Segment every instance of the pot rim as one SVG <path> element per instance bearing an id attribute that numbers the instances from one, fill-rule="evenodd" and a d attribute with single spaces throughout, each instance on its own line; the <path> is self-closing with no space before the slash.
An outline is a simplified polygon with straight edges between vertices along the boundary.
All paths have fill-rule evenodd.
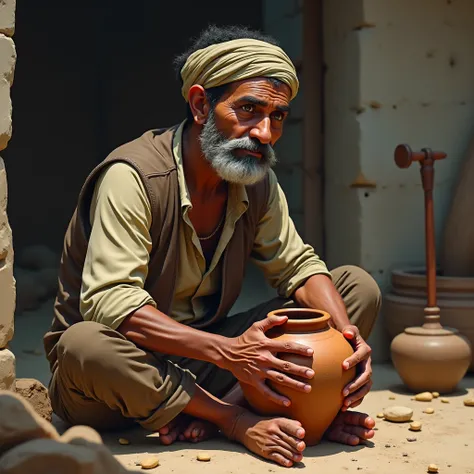
<path id="1" fill-rule="evenodd" d="M 311 308 L 281 308 L 276 310 L 272 311 L 267 314 L 267 317 L 276 316 L 288 316 L 287 322 L 282 325 L 286 330 L 299 330 L 304 331 L 313 330 L 319 330 L 328 327 L 328 323 L 331 318 L 330 314 L 325 311 Z M 292 318 L 292 314 L 296 314 L 298 313 L 308 313 L 315 317 Z"/>
<path id="2" fill-rule="evenodd" d="M 410 267 L 396 268 L 391 271 L 392 275 L 407 277 L 413 278 L 426 279 L 426 267 L 422 266 L 414 266 Z M 465 283 L 472 283 L 474 286 L 474 276 L 470 277 L 450 275 L 441 275 L 437 274 L 436 278 L 441 280 L 450 281 L 456 280 Z M 436 270 L 440 271 L 441 269 L 439 268 Z"/>
<path id="3" fill-rule="evenodd" d="M 398 268 L 391 271 L 391 279 L 393 287 L 405 288 L 409 288 L 422 290 L 426 289 L 426 267 L 422 266 L 414 266 L 410 267 Z M 462 277 L 438 275 L 436 277 L 436 286 L 438 291 L 441 292 L 445 291 L 457 293 L 474 293 L 474 277 Z"/>

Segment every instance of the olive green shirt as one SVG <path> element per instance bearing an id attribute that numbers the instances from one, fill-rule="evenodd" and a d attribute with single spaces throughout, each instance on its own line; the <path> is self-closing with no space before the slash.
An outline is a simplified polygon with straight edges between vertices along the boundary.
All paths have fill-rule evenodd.
<path id="1" fill-rule="evenodd" d="M 84 320 L 97 321 L 115 329 L 130 314 L 146 304 L 157 305 L 144 288 L 152 243 L 150 234 L 152 210 L 145 188 L 137 172 L 127 163 L 119 162 L 111 165 L 103 172 L 96 184 L 90 210 L 90 217 L 92 229 L 83 269 L 80 308 Z M 177 321 L 187 324 L 208 316 L 216 308 L 212 303 L 220 290 L 222 255 L 232 236 L 235 224 L 249 206 L 245 185 L 230 184 L 225 221 L 220 239 L 210 265 L 206 269 L 206 263 L 197 234 L 188 216 L 192 205 L 184 174 L 181 150 L 183 123 L 176 133 L 173 144 L 173 152 L 177 167 L 183 223 L 180 227 L 179 240 L 179 257 L 176 288 L 170 316 Z M 284 297 L 288 297 L 309 277 L 316 274 L 330 275 L 325 264 L 315 253 L 311 246 L 304 244 L 290 217 L 285 196 L 273 171 L 270 171 L 268 208 L 258 225 L 252 256 L 253 262 L 262 269 L 269 283 Z"/>

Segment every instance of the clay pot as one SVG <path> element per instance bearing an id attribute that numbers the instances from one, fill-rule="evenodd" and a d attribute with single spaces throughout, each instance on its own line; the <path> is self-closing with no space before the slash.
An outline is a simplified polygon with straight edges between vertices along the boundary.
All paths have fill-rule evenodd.
<path id="1" fill-rule="evenodd" d="M 389 336 L 391 340 L 396 336 L 401 333 L 408 327 L 421 326 L 424 320 L 424 308 L 426 304 L 426 280 L 424 268 L 409 268 L 411 269 L 397 270 L 393 271 L 391 280 L 392 286 L 391 291 L 384 296 L 384 317 Z M 437 295 L 437 303 L 441 311 L 441 321 L 443 326 L 455 328 L 468 340 L 474 348 L 474 278 L 445 276 L 440 272 L 436 279 Z M 474 372 L 474 356 L 472 356 L 469 370 Z"/>
<path id="2" fill-rule="evenodd" d="M 443 327 L 429 329 L 425 323 L 424 327 L 414 327 L 406 328 L 404 332 L 395 337 L 391 345 L 391 353 L 394 366 L 406 386 L 413 392 L 436 391 L 440 393 L 450 393 L 456 390 L 458 383 L 465 375 L 471 360 L 471 350 L 469 342 L 454 329 Z"/>
<path id="3" fill-rule="evenodd" d="M 356 375 L 355 367 L 347 371 L 342 369 L 342 362 L 353 353 L 353 349 L 341 333 L 329 326 L 330 315 L 323 311 L 299 308 L 288 308 L 270 312 L 268 316 L 288 316 L 288 321 L 284 324 L 267 332 L 267 336 L 283 342 L 295 342 L 303 344 L 313 349 L 314 353 L 312 357 L 308 357 L 285 353 L 278 354 L 279 358 L 304 366 L 312 368 L 316 374 L 312 380 L 304 380 L 311 385 L 312 389 L 309 393 L 299 392 L 284 386 L 267 382 L 275 391 L 288 397 L 292 402 L 288 408 L 276 404 L 263 397 L 259 392 L 249 385 L 242 384 L 242 389 L 247 400 L 256 413 L 266 416 L 282 416 L 301 422 L 306 432 L 304 440 L 307 445 L 317 444 L 338 413 L 342 406 L 343 400 L 342 390 Z"/>

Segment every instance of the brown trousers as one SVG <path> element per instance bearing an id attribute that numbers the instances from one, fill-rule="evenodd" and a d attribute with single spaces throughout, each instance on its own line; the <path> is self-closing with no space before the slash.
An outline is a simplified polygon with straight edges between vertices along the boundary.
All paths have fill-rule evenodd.
<path id="1" fill-rule="evenodd" d="M 217 397 L 225 395 L 237 382 L 232 373 L 205 362 L 192 359 L 153 353 L 138 347 L 118 332 L 102 324 L 94 322 L 80 322 L 67 329 L 58 343 L 58 365 L 52 376 L 49 389 L 54 412 L 67 423 L 88 425 L 100 430 L 118 429 L 138 423 L 148 430 L 156 431 L 177 416 L 185 407 L 193 395 L 196 383 Z M 378 286 L 369 274 L 357 267 L 346 266 L 337 268 L 332 272 L 334 284 L 344 300 L 351 323 L 357 326 L 365 340 L 369 336 L 379 311 L 381 298 Z M 276 298 L 250 310 L 226 319 L 205 330 L 229 337 L 239 336 L 256 321 L 263 319 L 269 311 L 294 304 L 291 300 Z"/>

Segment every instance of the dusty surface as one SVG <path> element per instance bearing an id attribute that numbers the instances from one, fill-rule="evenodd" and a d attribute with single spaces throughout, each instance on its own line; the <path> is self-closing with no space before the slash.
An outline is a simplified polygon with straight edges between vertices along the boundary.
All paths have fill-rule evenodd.
<path id="1" fill-rule="evenodd" d="M 423 402 L 411 400 L 412 395 L 404 392 L 397 374 L 390 365 L 375 365 L 374 370 L 374 387 L 360 408 L 374 417 L 377 423 L 376 437 L 368 445 L 353 448 L 331 443 L 324 443 L 306 450 L 303 463 L 299 466 L 312 473 L 371 473 L 382 474 L 393 472 L 400 474 L 426 473 L 429 464 L 437 464 L 440 473 L 465 474 L 474 472 L 474 407 L 465 407 L 462 400 L 474 397 L 474 375 L 470 375 L 463 380 L 458 393 Z M 115 433 L 101 433 L 105 443 L 127 469 L 153 473 L 194 474 L 262 474 L 288 471 L 271 463 L 263 461 L 249 454 L 245 449 L 224 440 L 215 440 L 195 445 L 179 443 L 171 447 L 160 446 L 159 441 L 155 435 L 137 429 Z M 50 303 L 42 307 L 41 312 L 25 313 L 16 319 L 16 329 L 12 347 L 17 357 L 17 373 L 19 377 L 34 377 L 47 384 L 49 377 L 47 364 L 42 351 L 41 337 L 51 318 Z M 422 430 L 416 433 L 409 430 L 410 423 L 397 424 L 384 421 L 375 417 L 386 408 L 395 405 L 402 405 L 414 409 L 413 420 L 422 422 Z M 159 456 L 160 465 L 156 469 L 144 471 L 134 463 L 155 454 Z M 196 460 L 197 453 L 205 451 L 211 454 L 211 462 L 200 462 Z M 56 419 L 55 425 L 61 434 L 67 427 Z M 120 445 L 117 440 L 122 437 L 130 440 L 130 445 Z M 432 414 L 422 413 L 430 406 L 436 411 Z M 441 403 L 443 397 L 449 399 L 450 403 Z M 406 438 L 417 438 L 413 443 Z"/>
<path id="2" fill-rule="evenodd" d="M 395 472 L 399 474 L 425 473 L 429 464 L 437 464 L 440 473 L 474 473 L 474 407 L 465 407 L 462 400 L 474 394 L 474 376 L 464 378 L 462 385 L 463 389 L 446 397 L 451 403 L 442 403 L 439 398 L 428 402 L 411 401 L 412 395 L 404 392 L 397 374 L 390 365 L 377 365 L 374 370 L 375 388 L 364 401 L 361 410 L 367 412 L 376 419 L 377 425 L 376 437 L 366 445 L 353 448 L 326 442 L 316 447 L 307 448 L 304 459 L 300 466 L 310 472 L 329 473 L 356 472 L 377 474 Z M 171 447 L 161 447 L 156 436 L 138 429 L 130 431 L 103 435 L 104 440 L 123 465 L 130 469 L 140 469 L 134 464 L 149 454 L 159 454 L 160 466 L 150 472 L 164 472 L 182 474 L 205 472 L 209 474 L 258 474 L 288 471 L 271 463 L 260 460 L 248 453 L 245 449 L 222 440 L 214 440 L 195 445 L 179 443 Z M 375 417 L 390 405 L 402 405 L 413 409 L 413 420 L 422 422 L 422 431 L 414 432 L 409 430 L 410 423 L 391 423 Z M 211 454 L 211 462 L 202 463 L 196 460 L 196 455 L 204 450 Z M 118 437 L 125 437 L 131 442 L 124 447 L 118 443 Z M 422 413 L 428 407 L 434 407 L 434 414 Z M 417 438 L 410 443 L 406 438 Z"/>

